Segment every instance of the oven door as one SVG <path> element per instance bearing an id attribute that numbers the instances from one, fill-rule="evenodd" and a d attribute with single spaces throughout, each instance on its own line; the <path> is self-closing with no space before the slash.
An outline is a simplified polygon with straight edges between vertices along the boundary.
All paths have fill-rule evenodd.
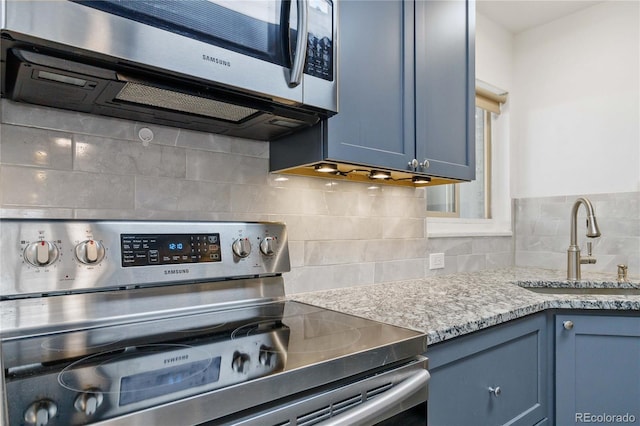
<path id="1" fill-rule="evenodd" d="M 429 374 L 427 370 L 427 358 L 418 355 L 416 358 L 404 363 L 389 366 L 310 391 L 302 396 L 294 396 L 265 407 L 258 407 L 255 412 L 240 417 L 234 416 L 215 421 L 216 425 L 260 426 L 283 425 L 311 426 L 374 425 L 427 425 L 427 403 Z M 204 423 L 209 426 L 215 423 Z"/>
<path id="2" fill-rule="evenodd" d="M 320 97 L 328 97 L 325 88 L 334 86 L 333 60 L 334 56 L 334 10 L 331 0 L 269 0 L 263 1 L 241 0 L 166 0 L 78 1 L 4 0 L 5 30 L 17 38 L 66 50 L 81 49 L 87 53 L 101 55 L 162 71 L 228 86 L 293 105 L 309 105 L 323 107 L 321 98 L 314 102 L 313 92 L 317 87 L 326 92 Z M 302 84 L 304 73 L 311 80 L 305 101 Z M 334 107 L 324 109 L 335 111 Z"/>

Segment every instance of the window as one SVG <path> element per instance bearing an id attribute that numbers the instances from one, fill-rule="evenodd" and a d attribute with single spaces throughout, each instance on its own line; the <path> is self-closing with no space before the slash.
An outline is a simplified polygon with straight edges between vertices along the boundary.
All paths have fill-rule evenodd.
<path id="1" fill-rule="evenodd" d="M 491 112 L 476 105 L 475 116 L 476 164 L 476 180 L 464 183 L 435 186 L 427 189 L 427 208 L 429 216 L 454 217 L 477 219 L 491 219 L 491 116 Z"/>
<path id="2" fill-rule="evenodd" d="M 442 235 L 462 234 L 466 235 L 481 234 L 503 235 L 510 232 L 509 219 L 504 202 L 499 200 L 498 213 L 498 220 L 494 220 L 494 189 L 500 186 L 498 197 L 504 198 L 505 186 L 493 181 L 494 171 L 492 159 L 494 158 L 494 125 L 505 126 L 499 120 L 502 105 L 506 100 L 506 92 L 480 81 L 476 81 L 475 137 L 476 141 L 476 181 L 430 187 L 426 190 L 428 225 L 429 234 Z M 498 169 L 499 179 L 504 179 L 504 166 Z M 455 228 L 463 222 L 466 226 Z M 439 230 L 438 225 L 446 224 Z M 467 226 L 473 223 L 475 227 Z M 503 159 L 505 154 L 501 152 Z"/>

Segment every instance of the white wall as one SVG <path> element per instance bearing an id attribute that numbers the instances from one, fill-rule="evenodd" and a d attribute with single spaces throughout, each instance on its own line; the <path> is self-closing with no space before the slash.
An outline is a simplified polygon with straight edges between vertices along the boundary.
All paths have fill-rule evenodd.
<path id="1" fill-rule="evenodd" d="M 512 52 L 513 48 L 514 36 L 508 31 L 499 25 L 495 23 L 480 13 L 476 14 L 476 78 L 508 91 L 512 88 L 513 80 L 513 56 Z"/>
<path id="2" fill-rule="evenodd" d="M 513 85 L 513 35 L 478 13 L 476 28 L 476 78 L 504 90 L 511 92 Z M 500 116 L 492 115 L 492 177 L 491 181 L 492 203 L 492 214 L 495 230 L 511 230 L 511 217 L 510 180 L 510 132 L 511 108 L 509 99 L 501 108 Z"/>
<path id="3" fill-rule="evenodd" d="M 511 133 L 512 158 L 511 169 L 512 198 L 581 194 L 630 192 L 640 190 L 640 3 L 633 1 L 604 2 L 569 16 L 515 35 L 513 75 L 514 79 L 510 97 L 512 118 Z"/>

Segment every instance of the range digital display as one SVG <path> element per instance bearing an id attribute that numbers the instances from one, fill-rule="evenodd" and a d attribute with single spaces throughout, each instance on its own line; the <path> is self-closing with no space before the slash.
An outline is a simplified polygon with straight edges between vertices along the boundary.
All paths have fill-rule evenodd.
<path id="1" fill-rule="evenodd" d="M 122 267 L 126 267 L 209 262 L 220 262 L 222 259 L 220 245 L 220 234 L 215 232 L 210 234 L 121 234 Z"/>

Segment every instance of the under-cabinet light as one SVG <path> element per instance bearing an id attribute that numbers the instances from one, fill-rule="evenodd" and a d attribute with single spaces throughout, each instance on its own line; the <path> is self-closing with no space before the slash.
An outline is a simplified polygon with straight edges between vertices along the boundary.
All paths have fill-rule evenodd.
<path id="1" fill-rule="evenodd" d="M 431 178 L 429 177 L 418 176 L 414 176 L 412 179 L 412 183 L 417 184 L 427 184 L 431 182 Z"/>
<path id="2" fill-rule="evenodd" d="M 332 173 L 337 174 L 338 172 L 338 168 L 336 164 L 324 163 L 322 163 L 315 166 L 315 171 L 323 173 Z"/>
<path id="3" fill-rule="evenodd" d="M 384 171 L 382 171 L 372 170 L 369 175 L 369 178 L 373 179 L 377 179 L 386 180 L 391 178 L 391 176 L 390 172 Z"/>

